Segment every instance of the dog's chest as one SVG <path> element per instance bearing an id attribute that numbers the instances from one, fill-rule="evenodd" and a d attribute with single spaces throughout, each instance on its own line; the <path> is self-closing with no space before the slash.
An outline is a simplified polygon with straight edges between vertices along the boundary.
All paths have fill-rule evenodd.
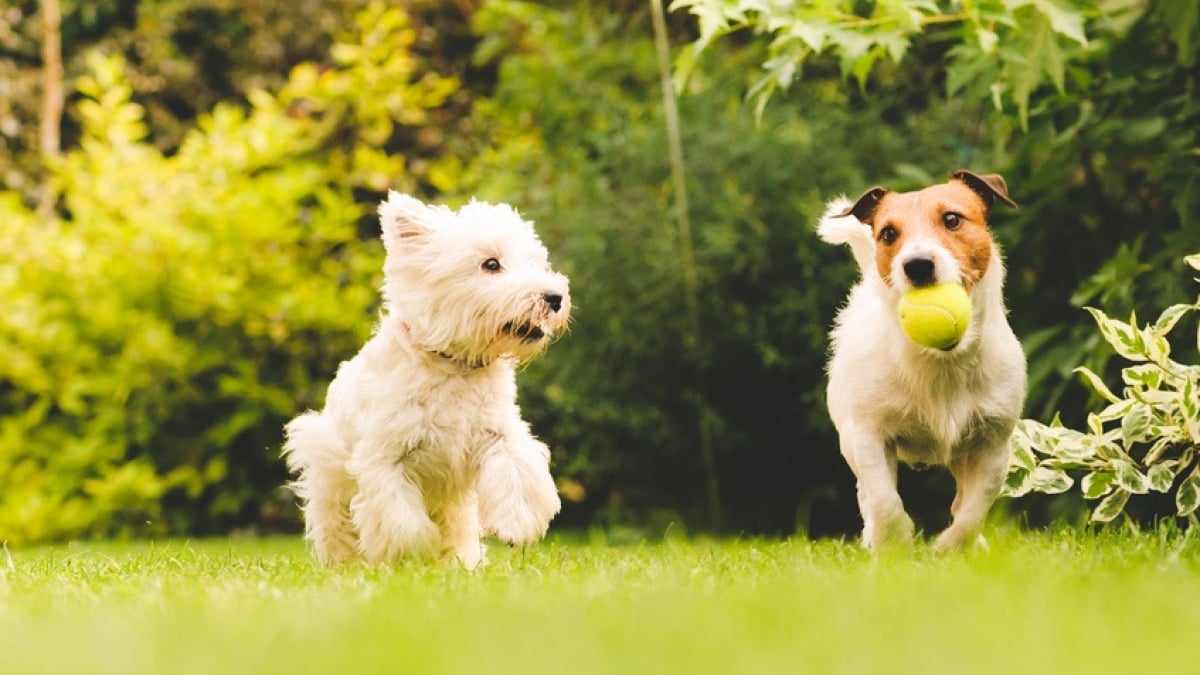
<path id="1" fill-rule="evenodd" d="M 501 430 L 500 423 L 506 394 L 502 385 L 485 379 L 453 377 L 437 383 L 413 394 L 409 404 L 410 419 L 413 423 L 412 432 L 417 439 L 404 461 L 418 469 L 450 477 L 457 476 L 466 478 L 480 452 L 500 439 Z"/>
<path id="2" fill-rule="evenodd" d="M 974 387 L 969 376 L 944 377 L 933 381 L 901 381 L 893 383 L 895 390 L 904 393 L 894 398 L 880 409 L 880 426 L 887 441 L 893 445 L 900 459 L 908 463 L 938 465 L 947 464 L 956 450 L 973 442 L 978 435 L 986 430 L 987 413 L 980 406 L 981 392 Z"/>

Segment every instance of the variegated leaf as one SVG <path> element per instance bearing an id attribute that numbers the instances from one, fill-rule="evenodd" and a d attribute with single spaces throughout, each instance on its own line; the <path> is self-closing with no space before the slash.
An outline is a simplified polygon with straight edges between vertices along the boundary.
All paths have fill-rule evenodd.
<path id="1" fill-rule="evenodd" d="M 1121 418 L 1135 405 L 1134 401 L 1126 399 L 1119 402 L 1111 404 L 1103 409 L 1097 416 L 1101 422 L 1109 422 Z"/>
<path id="2" fill-rule="evenodd" d="M 1163 380 L 1163 372 L 1156 364 L 1144 363 L 1122 369 L 1122 378 L 1126 385 L 1135 388 L 1145 390 L 1155 390 L 1161 387 Z"/>
<path id="3" fill-rule="evenodd" d="M 1143 362 L 1148 360 L 1145 351 L 1144 345 L 1140 343 L 1139 331 L 1127 323 L 1108 317 L 1103 311 L 1088 306 L 1087 311 L 1092 314 L 1104 338 L 1120 356 L 1135 362 Z"/>
<path id="4" fill-rule="evenodd" d="M 1157 438 L 1141 461 L 1147 465 L 1155 465 L 1166 450 L 1171 447 L 1172 439 L 1168 438 Z"/>
<path id="5" fill-rule="evenodd" d="M 1133 463 L 1122 460 L 1115 460 L 1111 464 L 1114 471 L 1117 485 L 1129 492 L 1137 494 L 1146 494 L 1150 488 L 1150 483 L 1148 479 Z"/>
<path id="6" fill-rule="evenodd" d="M 1057 494 L 1067 491 L 1074 483 L 1073 479 L 1063 471 L 1049 468 L 1045 466 L 1036 467 L 1030 477 L 1031 489 L 1043 494 Z"/>
<path id="7" fill-rule="evenodd" d="M 1200 504 L 1200 466 L 1196 466 L 1180 484 L 1176 493 L 1177 514 L 1181 516 L 1187 516 L 1194 512 Z"/>
<path id="8" fill-rule="evenodd" d="M 1028 438 L 1019 428 L 1009 439 L 1009 446 L 1011 451 L 1010 460 L 1010 467 L 1014 468 L 1019 467 L 1031 472 L 1037 464 L 1037 460 Z"/>
<path id="9" fill-rule="evenodd" d="M 1087 474 L 1081 481 L 1081 489 L 1083 496 L 1087 499 L 1097 499 L 1103 496 L 1113 489 L 1115 485 L 1115 474 L 1107 471 L 1102 471 Z"/>
<path id="10" fill-rule="evenodd" d="M 1165 336 L 1171 331 L 1181 318 L 1191 311 L 1195 310 L 1197 306 L 1190 304 L 1174 304 L 1167 308 L 1158 318 L 1153 326 L 1152 331 L 1159 336 Z"/>
<path id="11" fill-rule="evenodd" d="M 1126 416 L 1122 418 L 1121 425 L 1124 448 L 1130 448 L 1136 443 L 1145 441 L 1149 439 L 1149 430 L 1153 420 L 1150 407 L 1145 404 L 1134 406 Z"/>
<path id="12" fill-rule="evenodd" d="M 1007 497 L 1014 498 L 1023 496 L 1032 490 L 1032 483 L 1031 479 L 1032 471 L 1023 467 L 1017 466 L 1011 466 L 1000 494 Z"/>
<path id="13" fill-rule="evenodd" d="M 1146 475 L 1151 489 L 1157 492 L 1164 493 L 1168 493 L 1176 477 L 1176 470 L 1173 462 L 1163 462 L 1151 466 Z"/>
<path id="14" fill-rule="evenodd" d="M 1149 360 L 1158 365 L 1166 367 L 1171 352 L 1170 345 L 1166 338 L 1156 334 L 1148 328 L 1143 330 L 1139 331 L 1139 340 L 1144 346 L 1146 355 Z"/>
<path id="15" fill-rule="evenodd" d="M 1129 492 L 1120 488 L 1114 490 L 1096 506 L 1091 515 L 1091 520 L 1097 522 L 1109 522 L 1121 514 L 1130 496 Z"/>
<path id="16" fill-rule="evenodd" d="M 1081 366 L 1074 369 L 1074 372 L 1081 374 L 1092 390 L 1111 403 L 1119 403 L 1121 399 L 1111 392 L 1098 375 L 1086 367 Z"/>
<path id="17" fill-rule="evenodd" d="M 1180 407 L 1182 432 L 1194 443 L 1200 445 L 1200 384 L 1198 384 L 1196 376 L 1189 376 L 1185 382 L 1181 392 Z"/>

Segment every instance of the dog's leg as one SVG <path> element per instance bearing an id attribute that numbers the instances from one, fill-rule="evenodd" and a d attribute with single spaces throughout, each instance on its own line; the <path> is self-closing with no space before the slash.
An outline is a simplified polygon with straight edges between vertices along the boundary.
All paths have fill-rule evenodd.
<path id="1" fill-rule="evenodd" d="M 952 460 L 949 467 L 956 480 L 956 495 L 951 508 L 953 519 L 951 525 L 938 536 L 934 544 L 935 550 L 943 551 L 973 544 L 987 547 L 981 532 L 984 522 L 993 503 L 1001 491 L 1008 466 L 1008 450 L 1006 442 L 996 446 L 986 447 L 961 454 Z"/>
<path id="2" fill-rule="evenodd" d="M 356 538 L 354 525 L 351 521 L 349 506 L 355 485 L 345 476 L 321 476 L 316 470 L 310 470 L 305 478 L 308 497 L 304 509 L 306 537 L 312 543 L 316 557 L 322 564 L 336 564 L 348 562 L 356 557 Z"/>
<path id="3" fill-rule="evenodd" d="M 510 544 L 523 544 L 533 542 L 544 536 L 551 520 L 561 507 L 557 489 L 549 471 L 549 451 L 545 444 L 531 437 L 522 421 L 510 425 L 506 433 L 484 452 L 481 458 L 477 482 L 479 509 L 483 530 Z"/>
<path id="4" fill-rule="evenodd" d="M 423 495 L 402 464 L 382 462 L 363 466 L 352 466 L 358 485 L 358 491 L 350 503 L 351 518 L 359 533 L 359 549 L 368 563 L 379 563 L 392 561 L 404 556 L 434 555 L 439 549 L 440 532 L 427 513 Z"/>
<path id="5" fill-rule="evenodd" d="M 914 523 L 905 511 L 897 487 L 897 457 L 895 451 L 874 435 L 857 429 L 849 429 L 841 436 L 844 445 L 842 449 L 857 479 L 857 492 L 860 509 L 864 523 L 863 542 L 866 547 L 875 551 L 897 544 L 904 545 L 911 543 L 915 530 Z"/>
<path id="6" fill-rule="evenodd" d="M 453 555 L 467 570 L 473 570 L 482 562 L 486 548 L 481 541 L 481 531 L 478 500 L 476 495 L 472 492 L 457 503 L 445 506 L 435 518 L 442 535 L 443 547 L 442 555 L 445 559 Z"/>
<path id="7" fill-rule="evenodd" d="M 291 487 L 303 503 L 306 537 L 312 543 L 316 557 L 324 564 L 347 562 L 356 556 L 356 542 L 355 531 L 349 515 L 349 504 L 354 488 L 353 482 L 343 469 L 346 454 L 340 439 L 326 417 L 316 412 L 308 412 L 292 420 L 285 428 L 286 438 L 284 453 L 289 470 L 298 475 Z"/>

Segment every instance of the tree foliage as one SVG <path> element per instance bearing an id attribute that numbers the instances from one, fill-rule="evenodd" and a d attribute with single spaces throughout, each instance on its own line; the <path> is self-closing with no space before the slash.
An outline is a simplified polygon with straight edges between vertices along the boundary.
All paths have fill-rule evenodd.
<path id="1" fill-rule="evenodd" d="M 559 525 L 709 525 L 698 432 L 711 433 L 726 527 L 735 531 L 845 533 L 857 527 L 851 476 L 841 461 L 822 401 L 826 329 L 856 272 L 847 252 L 819 243 L 810 230 L 826 199 L 876 184 L 911 190 L 961 166 L 1004 172 L 1021 209 L 997 213 L 992 226 L 1006 253 L 1010 317 L 1030 356 L 1029 417 L 1081 429 L 1100 400 L 1071 373 L 1082 364 L 1104 382 L 1120 381 L 1122 367 L 1082 306 L 1113 315 L 1192 302 L 1194 275 L 1179 254 L 1200 249 L 1196 192 L 1200 119 L 1195 66 L 1200 27 L 1195 3 L 1048 0 L 947 2 L 684 2 L 668 17 L 681 53 L 677 81 L 699 292 L 699 331 L 688 326 L 649 16 L 645 2 L 412 1 L 419 24 L 378 6 L 356 16 L 364 2 L 62 0 L 69 96 L 64 157 L 42 167 L 29 142 L 38 75 L 35 2 L 9 3 L 0 13 L 0 165 L 0 246 L 0 485 L 0 537 L 16 541 L 119 532 L 207 532 L 298 515 L 272 493 L 286 479 L 277 458 L 281 423 L 295 411 L 318 403 L 338 361 L 356 350 L 372 323 L 380 253 L 370 212 L 385 187 L 416 189 L 432 200 L 458 201 L 473 195 L 513 203 L 536 222 L 578 300 L 572 332 L 520 375 L 523 408 L 552 451 L 568 504 Z M 933 473 L 902 473 L 901 482 L 922 484 L 907 505 L 933 530 L 952 495 Z M 1039 489 L 1063 487 L 1045 438 L 1030 446 Z M 42 220 L 29 209 L 44 186 L 57 199 L 58 217 Z M 1173 362 L 1198 363 L 1190 341 L 1174 342 Z M 1013 505 L 1038 514 L 1037 499 Z M 1124 452 L 1142 462 L 1137 443 Z"/>
<path id="2" fill-rule="evenodd" d="M 558 475 L 568 478 L 581 502 L 567 507 L 560 524 L 644 523 L 652 527 L 709 527 L 696 410 L 712 434 L 725 526 L 735 530 L 832 532 L 853 528 L 853 488 L 824 409 L 823 373 L 828 325 L 856 272 L 847 251 L 820 243 L 812 230 L 827 198 L 862 184 L 879 157 L 904 157 L 915 166 L 959 166 L 965 150 L 938 139 L 948 129 L 968 138 L 976 121 L 957 108 L 928 109 L 918 100 L 898 116 L 896 104 L 910 94 L 907 82 L 884 87 L 879 106 L 851 111 L 857 93 L 842 86 L 836 73 L 796 85 L 803 94 L 793 105 L 768 107 L 760 125 L 739 101 L 744 74 L 760 55 L 713 48 L 679 102 L 698 273 L 700 334 L 690 335 L 684 311 L 686 293 L 672 208 L 665 125 L 658 101 L 659 86 L 648 15 L 623 15 L 581 5 L 551 10 L 532 3 L 494 1 L 476 18 L 479 31 L 515 41 L 494 46 L 502 58 L 495 94 L 480 111 L 480 126 L 489 129 L 495 146 L 470 167 L 465 186 L 488 198 L 511 200 L 535 220 L 560 268 L 571 277 L 576 306 L 571 332 L 525 373 L 522 403 L 538 433 L 551 440 Z M 915 168 L 908 182 L 930 178 Z"/>
<path id="3" fill-rule="evenodd" d="M 356 229 L 365 210 L 354 192 L 413 184 L 401 158 L 378 149 L 397 127 L 418 125 L 457 88 L 456 81 L 430 75 L 408 51 L 415 37 L 401 12 L 376 6 L 358 16 L 358 30 L 333 47 L 334 67 L 297 66 L 277 93 L 250 89 L 249 108 L 223 103 L 204 115 L 169 156 L 150 143 L 144 108 L 133 102 L 124 59 L 93 54 L 87 75 L 79 80 L 80 145 L 52 167 L 67 215 L 46 222 L 27 210 L 17 192 L 0 194 L 0 243 L 6 255 L 0 294 L 0 452 L 0 538 L 15 542 L 127 531 L 205 531 L 269 517 L 271 487 L 285 480 L 277 456 L 281 422 L 300 408 L 317 404 L 337 362 L 358 347 L 372 324 L 380 249 Z"/>
<path id="4" fill-rule="evenodd" d="M 933 0 L 895 0 L 867 3 L 848 0 L 829 2 L 798 2 L 774 0 L 677 0 L 670 6 L 690 12 L 698 21 L 699 35 L 692 50 L 681 59 L 681 76 L 686 77 L 697 52 L 708 47 L 717 37 L 745 28 L 768 37 L 768 49 L 758 80 L 750 87 L 749 95 L 757 98 L 759 110 L 776 90 L 786 89 L 801 75 L 807 62 L 824 54 L 837 58 L 842 74 L 864 86 L 876 63 L 886 58 L 898 64 L 909 52 L 915 39 L 954 42 L 947 54 L 947 95 L 965 93 L 975 98 L 990 97 L 997 109 L 1014 109 L 1023 127 L 1027 125 L 1031 95 L 1046 83 L 1061 93 L 1066 89 L 1066 64 L 1089 45 L 1083 27 L 1086 16 L 1107 11 L 1098 5 L 1117 4 L 1089 2 L 1073 3 L 1057 0 L 986 0 L 962 3 Z"/>

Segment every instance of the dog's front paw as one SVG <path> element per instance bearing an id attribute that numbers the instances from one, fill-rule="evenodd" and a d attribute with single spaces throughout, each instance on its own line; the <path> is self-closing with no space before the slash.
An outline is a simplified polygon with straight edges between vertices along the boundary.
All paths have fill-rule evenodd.
<path id="1" fill-rule="evenodd" d="M 902 511 L 884 518 L 877 518 L 866 526 L 863 533 L 863 543 L 869 549 L 874 551 L 911 546 L 915 533 L 915 524 L 907 514 Z"/>
<path id="2" fill-rule="evenodd" d="M 934 551 L 941 553 L 956 550 L 966 550 L 973 549 L 985 552 L 989 550 L 987 542 L 982 534 L 972 532 L 965 528 L 957 528 L 953 524 L 936 537 L 933 546 Z"/>
<path id="3" fill-rule="evenodd" d="M 484 532 L 495 536 L 506 543 L 514 545 L 530 543 L 543 537 L 551 521 L 561 508 L 561 502 L 555 485 L 545 464 L 533 458 L 498 455 L 490 458 L 482 467 L 477 488 L 481 523 Z"/>

